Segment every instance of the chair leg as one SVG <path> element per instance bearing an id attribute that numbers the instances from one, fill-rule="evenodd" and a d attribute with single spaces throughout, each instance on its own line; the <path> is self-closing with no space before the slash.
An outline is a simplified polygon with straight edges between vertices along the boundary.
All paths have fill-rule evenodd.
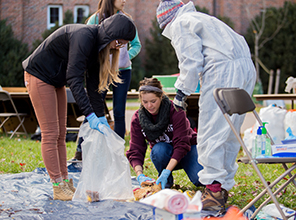
<path id="1" fill-rule="evenodd" d="M 4 126 L 4 125 L 10 118 L 11 117 L 7 117 L 7 119 L 6 117 L 2 123 L 1 122 L 0 128 L 2 128 L 6 136 L 7 136 L 7 132 Z"/>
<path id="2" fill-rule="evenodd" d="M 289 185 L 291 181 L 292 183 L 293 179 L 295 179 L 296 175 L 296 174 L 294 174 L 291 179 L 290 179 L 279 187 L 273 194 L 276 195 Z M 251 218 L 255 218 L 255 217 L 260 210 L 271 200 L 271 197 L 269 197 L 261 204 L 260 205 L 256 210 L 251 217 Z"/>
<path id="3" fill-rule="evenodd" d="M 271 190 L 271 189 L 262 175 L 259 169 L 256 164 L 255 164 L 254 161 L 251 162 L 258 175 L 260 179 L 267 191 L 274 203 L 277 208 L 283 219 L 283 220 L 287 220 L 287 219 L 282 210 L 280 207 L 280 206 L 275 196 Z"/>
<path id="4" fill-rule="evenodd" d="M 224 113 L 224 116 L 230 126 L 236 137 L 239 142 L 243 148 L 248 158 L 260 179 L 267 191 L 277 208 L 279 212 L 283 218 L 283 220 L 287 220 L 287 219 L 279 205 L 278 201 L 277 200 L 266 181 L 262 175 L 259 169 L 256 164 L 256 162 L 252 157 L 245 144 L 241 138 L 239 134 L 236 130 L 230 119 L 230 117 L 226 114 L 228 113 Z M 242 213 L 242 210 L 241 211 Z"/>
<path id="5" fill-rule="evenodd" d="M 25 127 L 23 125 L 23 123 L 25 119 L 25 117 L 23 117 L 21 121 L 20 122 L 20 123 L 17 127 L 13 132 L 10 137 L 10 140 L 18 130 L 20 127 L 21 126 Z M 26 134 L 27 134 L 26 130 L 24 130 Z"/>
<path id="6" fill-rule="evenodd" d="M 285 170 L 288 170 L 288 168 L 286 164 L 284 163 L 282 163 L 283 166 Z M 295 187 L 296 187 L 296 182 L 294 178 L 293 181 L 292 181 Z M 291 179 L 292 174 L 290 173 L 288 173 L 288 174 Z M 294 166 L 296 164 L 295 162 Z"/>
<path id="7" fill-rule="evenodd" d="M 275 180 L 268 186 L 271 188 L 272 188 L 281 180 L 287 175 L 293 171 L 295 168 L 296 170 L 296 164 L 292 166 L 287 170 L 283 173 Z M 243 212 L 244 212 L 257 202 L 265 193 L 266 195 L 267 190 L 265 189 L 264 189 L 249 203 L 240 211 Z M 294 174 L 287 182 L 289 183 L 294 180 L 295 176 Z M 282 184 L 285 185 L 287 184 Z M 282 189 L 281 187 L 280 189 Z"/>

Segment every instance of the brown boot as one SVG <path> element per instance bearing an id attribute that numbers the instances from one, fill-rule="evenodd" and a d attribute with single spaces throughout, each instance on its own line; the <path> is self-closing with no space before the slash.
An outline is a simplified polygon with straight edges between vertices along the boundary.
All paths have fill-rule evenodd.
<path id="1" fill-rule="evenodd" d="M 75 193 L 76 189 L 74 186 L 73 181 L 73 179 L 69 179 L 69 181 L 67 182 L 65 182 L 68 186 L 70 190 L 74 193 Z"/>
<path id="2" fill-rule="evenodd" d="M 229 192 L 224 189 L 221 190 L 224 192 L 224 197 L 225 205 L 226 205 L 228 198 L 229 194 L 227 193 Z"/>
<path id="3" fill-rule="evenodd" d="M 222 190 L 215 193 L 210 190 L 211 189 L 206 188 L 205 189 L 202 195 L 202 202 L 203 206 L 202 208 L 203 210 L 214 211 L 221 211 L 225 210 L 225 205 L 227 201 L 228 195 L 227 191 L 223 189 Z"/>
<path id="4" fill-rule="evenodd" d="M 74 159 L 81 160 L 82 160 L 82 152 L 77 152 L 76 150 L 75 154 Z"/>
<path id="5" fill-rule="evenodd" d="M 68 184 L 64 183 L 66 182 L 62 182 L 57 186 L 53 185 L 53 196 L 54 200 L 58 200 L 67 201 L 72 200 L 73 194 L 73 192 L 69 189 Z"/>

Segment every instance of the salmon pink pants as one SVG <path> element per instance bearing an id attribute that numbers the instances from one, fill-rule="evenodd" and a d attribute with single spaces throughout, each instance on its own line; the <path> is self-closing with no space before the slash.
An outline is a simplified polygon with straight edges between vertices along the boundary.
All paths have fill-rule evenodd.
<path id="1" fill-rule="evenodd" d="M 66 90 L 65 87 L 57 88 L 45 82 L 26 72 L 24 75 L 25 84 L 35 112 L 41 131 L 41 151 L 44 163 L 48 173 L 52 182 L 60 182 L 64 179 L 68 179 L 67 162 L 67 156 L 65 139 L 66 137 L 67 104 Z"/>

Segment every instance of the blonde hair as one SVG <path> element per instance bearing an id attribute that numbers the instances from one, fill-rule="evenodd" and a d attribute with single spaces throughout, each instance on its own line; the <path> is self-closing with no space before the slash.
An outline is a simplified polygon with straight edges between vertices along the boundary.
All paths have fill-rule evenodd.
<path id="1" fill-rule="evenodd" d="M 118 63 L 119 61 L 119 50 L 117 49 L 110 49 L 110 45 L 109 43 L 106 47 L 99 52 L 99 57 L 100 69 L 99 73 L 100 81 L 98 88 L 99 92 L 102 92 L 109 89 L 110 84 L 114 85 L 114 83 L 122 83 L 122 81 L 119 77 Z M 112 64 L 110 64 L 110 54 L 112 54 Z"/>

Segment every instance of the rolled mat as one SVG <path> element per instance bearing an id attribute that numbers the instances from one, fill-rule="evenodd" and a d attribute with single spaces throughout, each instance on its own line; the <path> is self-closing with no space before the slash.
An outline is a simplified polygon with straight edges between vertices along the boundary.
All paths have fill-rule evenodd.
<path id="1" fill-rule="evenodd" d="M 163 209 L 174 214 L 179 214 L 184 213 L 188 206 L 189 202 L 188 198 L 182 193 L 179 192 L 175 190 L 168 189 L 164 189 L 148 197 L 141 200 L 139 201 L 147 204 L 152 205 L 158 208 Z"/>

